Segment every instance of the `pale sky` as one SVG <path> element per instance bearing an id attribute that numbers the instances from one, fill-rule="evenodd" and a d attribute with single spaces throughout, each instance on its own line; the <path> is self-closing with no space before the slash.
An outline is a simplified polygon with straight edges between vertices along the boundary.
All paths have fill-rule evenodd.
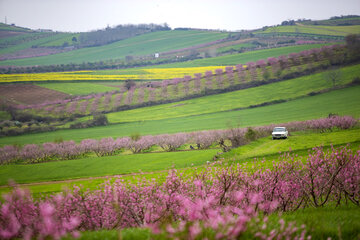
<path id="1" fill-rule="evenodd" d="M 182 27 L 234 30 L 259 28 L 268 25 L 275 25 L 289 19 L 309 18 L 318 20 L 341 15 L 360 15 L 360 0 L 241 0 L 0 0 L 0 22 L 5 22 L 5 15 L 8 23 L 13 23 L 17 25 L 34 29 L 51 29 L 57 31 L 69 31 L 74 32 L 94 30 L 121 24 L 157 23 L 155 24 L 168 23 L 171 28 Z"/>

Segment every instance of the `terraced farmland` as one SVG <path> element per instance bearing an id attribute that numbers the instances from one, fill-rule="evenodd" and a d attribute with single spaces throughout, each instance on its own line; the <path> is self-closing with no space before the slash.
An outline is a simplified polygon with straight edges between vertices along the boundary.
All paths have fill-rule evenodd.
<path id="1" fill-rule="evenodd" d="M 337 45 L 333 39 L 341 39 L 349 33 L 360 33 L 359 26 L 331 26 L 307 25 L 300 23 L 295 26 L 272 27 L 257 31 L 228 32 L 200 30 L 179 30 L 152 32 L 101 46 L 74 50 L 42 57 L 2 61 L 0 65 L 29 66 L 33 65 L 64 64 L 77 70 L 82 69 L 80 65 L 102 70 L 68 71 L 58 68 L 51 70 L 60 72 L 41 72 L 47 69 L 37 66 L 10 69 L 6 68 L 0 77 L 0 178 L 0 193 L 11 193 L 0 201 L 0 238 L 21 238 L 33 234 L 34 238 L 42 238 L 40 230 L 54 230 L 43 238 L 69 232 L 75 236 L 81 231 L 82 239 L 201 239 L 227 238 L 236 231 L 235 238 L 253 239 L 255 234 L 289 237 L 312 235 L 314 239 L 357 239 L 360 235 L 359 221 L 360 117 L 360 53 L 356 47 L 360 40 L 353 37 L 353 42 Z M 168 64 L 130 68 L 132 56 L 144 57 L 158 52 L 181 53 L 185 49 L 201 59 Z M 59 46 L 75 37 L 79 37 L 78 33 L 62 33 L 33 40 L 41 47 Z M 296 42 L 313 43 L 321 36 L 319 44 L 295 45 L 206 58 L 216 52 L 226 54 L 244 47 L 273 46 Z M 275 126 L 284 126 L 291 132 L 287 139 L 273 140 L 270 133 Z M 19 35 L 9 38 L 20 41 L 5 51 L 17 51 L 27 47 Z M 126 64 L 120 70 L 113 60 L 126 58 Z M 27 216 L 26 221 L 17 217 L 19 213 Z M 29 188 L 32 194 L 20 189 Z M 102 67 L 99 61 L 107 61 Z M 289 220 L 296 220 L 293 226 Z"/>
<path id="2" fill-rule="evenodd" d="M 34 65 L 47 65 L 56 64 L 77 63 L 88 62 L 101 61 L 113 59 L 125 59 L 125 56 L 132 55 L 132 56 L 147 55 L 183 48 L 224 38 L 226 37 L 227 33 L 192 31 L 182 31 L 168 31 L 149 33 L 103 46 L 83 49 L 79 49 L 74 51 L 48 56 L 34 58 L 3 61 L 0 62 L 0 65 L 15 65 L 19 66 Z"/>
<path id="3" fill-rule="evenodd" d="M 280 26 L 267 28 L 266 30 L 257 32 L 258 33 L 295 33 L 300 34 L 298 33 L 314 34 L 319 35 L 340 36 L 345 36 L 349 34 L 359 34 L 360 32 L 360 27 L 359 25 L 349 26 L 330 26 L 308 25 L 303 25 L 297 24 L 299 25 L 289 26 Z"/>
<path id="4" fill-rule="evenodd" d="M 216 66 L 214 65 L 222 66 L 226 66 L 240 64 L 245 64 L 248 62 L 254 62 L 261 59 L 266 59 L 270 57 L 277 57 L 283 55 L 288 55 L 289 53 L 298 52 L 314 48 L 320 48 L 326 44 L 310 44 L 308 45 L 303 45 L 283 47 L 267 49 L 253 51 L 223 56 L 213 58 L 199 59 L 187 62 L 183 62 L 163 65 L 156 67 L 185 67 Z"/>

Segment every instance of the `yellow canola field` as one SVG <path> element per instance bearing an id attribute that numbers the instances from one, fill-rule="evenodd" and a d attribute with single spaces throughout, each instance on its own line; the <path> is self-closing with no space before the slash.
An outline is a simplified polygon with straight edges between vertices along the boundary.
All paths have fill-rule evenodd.
<path id="1" fill-rule="evenodd" d="M 87 81 L 92 80 L 90 81 L 111 80 L 119 80 L 136 79 L 137 75 L 99 75 L 83 74 L 79 74 L 76 72 L 69 73 L 61 72 L 53 72 L 51 73 L 45 73 L 23 74 L 6 74 L 0 75 L 0 82 L 31 82 L 54 81 Z"/>
<path id="2" fill-rule="evenodd" d="M 40 73 L 20 74 L 0 74 L 0 83 L 21 82 L 32 82 L 55 81 L 90 81 L 123 80 L 162 80 L 176 78 L 181 78 L 186 75 L 190 75 L 192 76 L 196 73 L 201 73 L 203 74 L 207 71 L 213 71 L 213 73 L 215 69 L 221 68 L 225 70 L 225 66 L 209 66 L 205 67 L 177 68 L 158 68 L 140 69 L 138 74 L 133 74 L 137 72 L 132 70 L 132 74 L 126 74 L 127 69 L 121 70 L 112 70 L 111 73 L 103 74 L 99 71 L 94 75 L 95 71 L 85 71 L 63 72 Z"/>
<path id="3" fill-rule="evenodd" d="M 183 68 L 162 68 L 144 69 L 142 69 L 148 73 L 143 75 L 143 79 L 158 79 L 165 80 L 163 79 L 181 78 L 185 76 L 185 75 L 189 75 L 192 76 L 197 73 L 201 73 L 203 74 L 203 76 L 206 71 L 211 71 L 214 73 L 215 69 L 219 69 L 220 68 L 224 70 L 225 72 L 225 67 L 221 66 L 209 66 L 205 67 L 201 67 Z"/>

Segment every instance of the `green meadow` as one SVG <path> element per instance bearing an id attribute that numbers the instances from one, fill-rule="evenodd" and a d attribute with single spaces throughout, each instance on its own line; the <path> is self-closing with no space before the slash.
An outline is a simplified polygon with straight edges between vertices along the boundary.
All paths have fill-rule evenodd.
<path id="1" fill-rule="evenodd" d="M 60 138 L 64 140 L 73 140 L 78 142 L 89 138 L 98 139 L 106 137 L 115 137 L 130 136 L 131 134 L 138 133 L 142 135 L 154 135 L 166 133 L 187 132 L 214 129 L 225 129 L 230 126 L 234 127 L 258 126 L 275 123 L 283 123 L 293 121 L 299 121 L 327 117 L 329 113 L 336 113 L 342 115 L 351 115 L 355 117 L 360 117 L 360 86 L 356 86 L 337 90 L 313 96 L 309 96 L 282 103 L 266 106 L 241 110 L 214 113 L 183 117 L 179 117 L 157 120 L 143 121 L 128 123 L 112 124 L 107 126 L 82 129 L 74 129 L 60 130 L 52 132 L 31 134 L 26 135 L 0 138 L 0 145 L 38 143 L 50 142 Z"/>
<path id="2" fill-rule="evenodd" d="M 221 39 L 226 37 L 227 33 L 216 32 L 196 31 L 195 30 L 189 31 L 173 30 L 175 31 L 163 31 L 144 34 L 131 38 L 119 41 L 109 44 L 103 46 L 78 49 L 73 51 L 40 57 L 21 59 L 1 61 L 0 65 L 14 65 L 18 66 L 35 65 L 42 65 L 63 64 L 72 63 L 95 62 L 113 59 L 125 59 L 125 56 L 131 55 L 134 56 L 147 55 L 154 54 L 158 52 L 164 52 L 176 49 L 184 48 Z"/>
<path id="3" fill-rule="evenodd" d="M 51 162 L 35 164 L 19 165 L 10 165 L 0 166 L 0 185 L 8 184 L 8 178 L 13 180 L 17 183 L 26 183 L 46 181 L 52 181 L 82 178 L 117 175 L 165 170 L 173 168 L 183 168 L 202 165 L 211 160 L 218 150 L 210 150 L 186 151 L 174 152 L 150 153 L 123 155 L 100 157 L 93 156 L 75 160 Z"/>
<path id="4" fill-rule="evenodd" d="M 244 48 L 249 48 L 256 47 L 256 45 L 250 42 L 245 42 L 247 43 L 244 43 L 228 46 L 218 48 L 215 50 L 219 53 L 221 53 L 229 51 L 238 51 Z"/>
<path id="5" fill-rule="evenodd" d="M 120 177 L 126 181 L 135 182 L 140 178 L 155 179 L 162 181 L 167 174 L 167 170 L 174 168 L 189 173 L 204 169 L 204 164 L 212 160 L 212 157 L 221 149 L 212 149 L 208 150 L 199 150 L 191 151 L 169 152 L 120 155 L 104 157 L 87 157 L 82 159 L 56 162 L 50 162 L 38 164 L 22 165 L 14 165 L 0 166 L 0 186 L 0 193 L 10 191 L 6 185 L 9 177 L 19 183 L 28 183 L 27 187 L 36 195 L 43 193 L 59 192 L 65 187 L 71 188 L 74 184 L 84 186 L 85 188 L 96 189 L 98 185 L 112 178 Z M 278 161 L 281 153 L 291 151 L 291 154 L 305 158 L 310 150 L 316 146 L 321 146 L 328 150 L 332 145 L 336 147 L 349 144 L 349 147 L 354 150 L 358 149 L 360 145 L 360 128 L 345 130 L 337 130 L 330 132 L 320 133 L 311 131 L 305 132 L 291 132 L 290 137 L 286 140 L 272 140 L 270 136 L 262 138 L 223 154 L 222 157 L 230 164 L 241 164 L 243 167 L 251 169 L 260 166 L 272 168 L 272 161 Z M 64 183 L 63 180 L 69 180 Z M 105 176 L 104 178 L 96 178 Z"/>
<path id="6" fill-rule="evenodd" d="M 53 39 L 49 39 L 49 41 L 38 46 L 43 47 L 60 47 L 64 45 L 64 43 L 67 43 L 69 47 L 70 46 L 74 45 L 74 42 L 71 40 L 75 37 L 77 39 L 79 38 L 80 34 L 81 33 L 59 33 Z"/>
<path id="7" fill-rule="evenodd" d="M 249 62 L 253 62 L 262 59 L 266 59 L 270 57 L 277 57 L 283 55 L 287 55 L 294 52 L 299 52 L 310 49 L 315 48 L 319 48 L 327 44 L 309 44 L 307 45 L 300 45 L 283 47 L 267 49 L 258 50 L 241 53 L 222 56 L 211 58 L 198 59 L 191 61 L 160 65 L 154 66 L 154 68 L 177 67 L 190 67 L 213 66 L 226 66 L 240 64 L 245 64 Z"/>
<path id="8" fill-rule="evenodd" d="M 87 95 L 93 93 L 97 93 L 108 92 L 116 90 L 119 90 L 119 88 L 108 86 L 105 85 L 100 83 L 79 82 L 75 82 L 67 83 L 69 82 L 60 83 L 56 82 L 58 83 L 37 83 L 38 86 L 54 90 L 72 95 Z"/>
<path id="9" fill-rule="evenodd" d="M 319 48 L 327 44 L 312 44 L 308 45 L 303 45 L 291 46 L 275 48 L 258 50 L 254 50 L 254 51 L 235 54 L 210 58 L 191 60 L 193 61 L 175 63 L 167 64 L 156 65 L 144 67 L 131 68 L 125 69 L 99 70 L 92 71 L 84 74 L 88 74 L 95 75 L 138 75 L 147 74 L 143 69 L 158 68 L 178 68 L 195 67 L 218 66 L 226 66 L 240 64 L 244 64 L 248 62 L 255 61 L 262 59 L 266 59 L 269 57 L 277 57 L 283 55 L 287 55 L 294 52 L 299 52 L 310 49 L 315 48 Z M 82 74 L 84 73 L 79 72 L 78 74 Z M 108 84 L 112 84 L 111 82 Z"/>
<path id="10" fill-rule="evenodd" d="M 9 42 L 11 43 L 15 41 L 15 42 L 21 40 L 19 44 L 14 45 L 10 45 L 9 47 L 4 48 L 0 48 L 0 55 L 5 54 L 13 53 L 22 50 L 30 48 L 33 46 L 37 46 L 45 44 L 49 42 L 55 41 L 63 38 L 63 34 L 50 35 L 46 33 L 28 33 L 28 34 L 7 38 L 0 40 L 0 44 L 5 42 Z M 26 41 L 26 39 L 33 39 L 35 40 Z M 0 61 L 0 65 L 2 62 L 6 62 L 4 61 Z"/>
<path id="11" fill-rule="evenodd" d="M 133 110 L 117 112 L 107 114 L 108 118 L 111 123 L 125 123 L 137 121 L 159 120 L 169 118 L 174 118 L 228 111 L 247 107 L 260 104 L 282 100 L 289 100 L 308 95 L 308 94 L 332 88 L 332 83 L 325 78 L 328 71 L 315 74 L 261 86 L 232 92 L 207 96 L 189 100 L 143 108 L 138 108 Z M 338 86 L 344 85 L 350 83 L 355 77 L 360 75 L 360 65 L 341 68 L 342 76 L 338 81 Z"/>
<path id="12" fill-rule="evenodd" d="M 353 143 L 353 149 L 357 149 L 360 145 L 360 129 L 358 128 L 346 130 L 326 132 L 322 133 L 310 131 L 308 132 L 290 132 L 290 137 L 284 141 L 280 140 L 271 140 L 271 137 L 263 138 L 232 150 L 229 152 L 222 155 L 226 159 L 236 159 L 237 162 L 243 162 L 246 160 L 252 160 L 256 158 L 261 161 L 264 157 L 268 160 L 273 157 L 276 159 L 279 157 L 279 153 L 282 153 L 290 151 L 300 156 L 306 156 L 309 150 L 315 147 L 328 147 L 332 145 L 345 145 L 349 143 Z"/>
<path id="13" fill-rule="evenodd" d="M 263 31 L 263 30 L 256 32 L 259 33 L 300 33 L 315 34 L 320 35 L 341 36 L 345 36 L 349 34 L 359 34 L 360 32 L 360 25 L 348 26 L 330 26 L 308 25 L 294 25 L 292 26 L 282 26 L 270 27 Z"/>
<path id="14" fill-rule="evenodd" d="M 62 129 L 54 131 L 7 137 L 0 137 L 0 146 L 9 145 L 40 144 L 46 142 L 73 140 L 78 143 L 82 140 L 141 135 L 153 135 L 239 127 L 258 126 L 308 120 L 327 117 L 331 114 L 348 115 L 360 119 L 360 85 L 354 80 L 360 76 L 360 64 L 339 67 L 341 74 L 335 85 L 327 77 L 328 71 L 318 72 L 313 74 L 236 91 L 196 98 L 177 102 L 108 113 L 109 125 L 80 129 Z M 19 164 L 23 161 L 0 166 L 0 196 L 14 189 L 8 184 L 13 181 L 21 187 L 29 189 L 36 200 L 80 185 L 83 189 L 96 190 L 105 182 L 110 182 L 120 179 L 130 183 L 137 183 L 141 179 L 161 183 L 165 180 L 169 170 L 174 169 L 184 177 L 204 171 L 215 158 L 219 159 L 218 167 L 236 166 L 250 172 L 260 169 L 272 169 L 275 162 L 287 160 L 281 157 L 284 153 L 304 162 L 314 147 L 322 147 L 326 150 L 336 147 L 346 146 L 355 152 L 360 150 L 360 127 L 359 122 L 354 128 L 343 130 L 335 128 L 324 131 L 311 130 L 291 132 L 288 138 L 283 140 L 272 140 L 270 135 L 223 153 L 215 142 L 208 150 L 190 150 L 189 142 L 173 152 L 164 152 L 157 146 L 153 146 L 144 153 L 133 154 L 128 150 L 120 150 L 113 156 L 98 157 L 93 153 L 87 153 L 77 159 L 62 161 L 53 159 L 48 162 L 33 164 Z M 158 52 L 164 52 L 186 48 L 221 39 L 230 38 L 233 33 L 222 31 L 174 30 L 168 31 L 152 32 L 98 47 L 89 47 L 47 56 L 1 61 L 0 65 L 28 66 L 123 60 L 128 56 L 150 56 Z M 272 228 L 279 228 L 279 219 L 283 218 L 287 221 L 296 221 L 297 226 L 304 224 L 313 239 L 360 239 L 360 212 L 358 206 L 343 203 L 336 207 L 334 201 L 323 207 L 315 208 L 307 206 L 294 212 L 274 213 L 267 216 L 269 220 L 267 224 Z M 226 66 L 246 63 L 333 44 L 329 43 L 300 45 L 258 50 L 210 58 L 203 58 L 190 61 L 136 68 L 103 70 L 76 73 L 79 74 L 110 75 L 143 75 L 146 68 L 178 68 L 212 66 Z M 301 22 L 294 26 L 267 27 L 254 33 L 254 38 L 261 41 L 274 34 L 312 36 L 333 39 L 341 39 L 351 33 L 360 34 L 360 25 L 340 26 L 303 25 Z M 73 37 L 79 37 L 79 33 L 61 33 L 53 34 L 33 32 L 0 40 L 0 47 L 13 41 L 18 44 L 5 48 L 0 48 L 0 54 L 6 54 L 37 46 L 42 47 L 62 46 L 66 41 L 71 47 Z M 69 83 L 53 82 L 35 83 L 36 85 L 76 96 L 119 90 L 120 81 L 88 82 L 71 81 Z M 82 233 L 81 239 L 158 239 L 150 234 L 149 228 L 132 228 L 117 230 L 104 230 Z M 244 43 L 215 49 L 219 53 L 255 47 L 254 43 Z M 8 26 L 0 23 L 0 31 L 13 31 L 28 32 L 26 29 Z M 10 119 L 10 115 L 0 109 L 0 121 Z M 93 116 L 88 116 L 66 124 L 90 120 Z M 168 91 L 169 95 L 180 96 L 171 86 Z M 246 233 L 241 238 L 252 239 L 255 238 Z M 280 39 L 271 38 L 267 40 L 275 42 Z M 328 24 L 336 24 L 331 18 Z M 134 93 L 134 99 L 138 98 L 138 92 Z M 179 92 L 183 91 L 183 87 L 180 83 Z M 299 71 L 306 65 L 298 66 Z"/>

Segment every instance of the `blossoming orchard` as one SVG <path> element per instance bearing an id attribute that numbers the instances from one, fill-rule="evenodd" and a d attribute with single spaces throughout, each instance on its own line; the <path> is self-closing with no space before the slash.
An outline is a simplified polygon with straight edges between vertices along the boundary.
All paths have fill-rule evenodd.
<path id="1" fill-rule="evenodd" d="M 161 83 L 157 82 L 151 82 L 143 84 L 137 84 L 129 89 L 115 90 L 107 94 L 103 93 L 93 94 L 85 96 L 78 96 L 72 99 L 28 105 L 16 105 L 16 108 L 23 110 L 29 109 L 33 109 L 40 115 L 44 115 L 57 116 L 61 115 L 70 116 L 76 114 L 86 115 L 98 112 L 108 112 L 115 111 L 124 106 L 128 106 L 132 107 L 178 100 L 205 95 L 210 90 L 232 91 L 238 87 L 240 90 L 242 85 L 260 81 L 264 84 L 272 79 L 276 79 L 281 78 L 286 79 L 295 74 L 305 74 L 319 68 L 328 68 L 333 62 L 344 61 L 344 47 L 340 45 L 334 45 L 332 46 L 326 46 L 320 49 L 315 49 L 303 51 L 298 54 L 289 56 L 281 56 L 277 58 L 271 57 L 266 60 L 260 60 L 256 62 L 249 62 L 244 65 L 239 64 L 234 67 L 226 67 L 224 72 L 222 68 L 215 68 L 214 72 L 209 70 L 204 73 L 203 78 L 201 73 L 195 73 L 194 77 L 186 75 L 182 78 L 177 78 L 165 80 Z M 92 103 L 92 107 L 87 109 L 79 108 L 84 101 Z M 66 109 L 65 112 L 56 110 L 59 106 Z M 53 105 L 53 109 L 48 107 Z"/>
<path id="2" fill-rule="evenodd" d="M 185 144 L 193 145 L 198 149 L 207 149 L 214 145 L 219 145 L 225 152 L 229 149 L 243 145 L 256 138 L 269 136 L 276 125 L 266 125 L 268 126 L 255 127 L 251 130 L 256 132 L 255 136 L 251 139 L 246 135 L 250 128 L 234 128 L 226 130 L 214 130 L 185 133 L 140 136 L 136 138 L 125 137 L 114 139 L 110 137 L 104 138 L 100 140 L 90 139 L 86 139 L 77 144 L 73 141 L 65 141 L 58 143 L 48 142 L 41 145 L 33 144 L 29 144 L 25 145 L 21 148 L 11 145 L 6 145 L 0 149 L 0 164 L 8 164 L 13 162 L 22 161 L 26 163 L 37 163 L 49 161 L 56 159 L 61 160 L 68 160 L 83 157 L 90 153 L 95 153 L 97 157 L 119 154 L 126 149 L 134 153 L 144 152 L 154 145 L 160 146 L 163 151 L 174 151 Z M 334 128 L 339 129 L 348 129 L 356 125 L 357 120 L 349 116 L 340 117 L 335 115 L 334 117 L 300 122 L 293 122 L 282 124 L 290 131 L 303 131 L 307 130 L 328 131 Z"/>
<path id="3" fill-rule="evenodd" d="M 308 206 L 321 207 L 334 200 L 338 205 L 345 201 L 360 206 L 360 152 L 354 153 L 345 147 L 334 148 L 327 152 L 320 148 L 315 148 L 305 163 L 288 154 L 282 155 L 281 160 L 273 165 L 273 170 L 260 169 L 250 175 L 240 167 L 227 167 L 216 161 L 210 167 L 185 178 L 182 173 L 175 170 L 170 170 L 164 184 L 143 180 L 135 184 L 127 184 L 120 179 L 112 183 L 106 183 L 95 191 L 89 191 L 77 187 L 60 195 L 50 196 L 42 200 L 34 200 L 28 192 L 17 188 L 6 196 L 1 206 L 1 220 L 0 233 L 2 238 L 11 238 L 16 237 L 29 238 L 36 236 L 43 238 L 50 236 L 57 238 L 69 233 L 76 237 L 79 231 L 133 227 L 149 227 L 154 234 L 164 234 L 169 238 L 196 239 L 200 236 L 213 236 L 218 239 L 237 239 L 248 230 L 261 239 L 290 237 L 304 240 L 307 234 L 304 226 L 298 227 L 280 220 L 281 227 L 277 230 L 267 226 L 267 215 L 274 212 L 289 212 Z"/>
<path id="4" fill-rule="evenodd" d="M 180 240 L 297 239 L 360 239 L 360 15 L 341 15 L 325 20 L 300 19 L 283 21 L 280 25 L 264 27 L 260 29 L 235 31 L 183 28 L 171 28 L 166 24 L 127 24 L 86 32 L 68 33 L 42 29 L 34 30 L 0 22 L 0 62 L 0 239 L 176 239 Z"/>

